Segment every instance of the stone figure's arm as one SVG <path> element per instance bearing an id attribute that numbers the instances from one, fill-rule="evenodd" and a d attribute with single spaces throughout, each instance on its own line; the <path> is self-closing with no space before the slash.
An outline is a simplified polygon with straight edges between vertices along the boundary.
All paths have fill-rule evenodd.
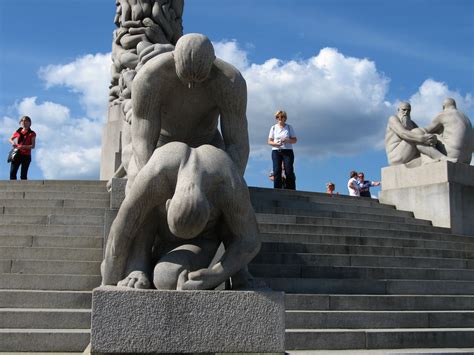
<path id="1" fill-rule="evenodd" d="M 423 129 L 428 133 L 434 134 L 437 133 L 441 133 L 443 129 L 443 124 L 441 123 L 441 119 L 443 112 L 435 117 L 430 125 Z"/>
<path id="2" fill-rule="evenodd" d="M 166 187 L 160 171 L 149 172 L 155 167 L 151 167 L 141 171 L 137 176 L 134 185 L 128 194 L 127 194 L 111 227 L 107 242 L 103 261 L 101 266 L 102 282 L 103 285 L 114 285 L 124 278 L 127 266 L 129 264 L 137 265 L 143 263 L 143 260 L 130 260 L 131 254 L 133 249 L 135 258 L 144 259 L 151 257 L 151 246 L 154 240 L 147 240 L 143 241 L 143 236 L 137 234 L 144 233 L 144 222 L 149 222 L 149 212 L 156 206 L 160 204 L 164 204 L 164 196 L 163 192 Z M 141 240 L 142 245 L 134 246 L 137 239 Z M 153 232 L 148 239 L 152 239 L 154 235 Z M 161 180 L 158 185 L 155 180 Z M 144 249 L 136 253 L 140 248 Z"/>
<path id="3" fill-rule="evenodd" d="M 249 148 L 248 125 L 246 113 L 247 99 L 247 90 L 245 81 L 239 73 L 237 73 L 232 88 L 223 88 L 222 99 L 220 106 L 221 128 L 224 141 L 226 147 L 226 151 L 236 165 L 242 177 L 247 164 L 249 153 Z"/>
<path id="4" fill-rule="evenodd" d="M 151 83 L 147 75 L 139 75 L 145 72 L 140 70 L 133 82 L 132 87 L 132 109 L 133 115 L 131 128 L 132 144 L 132 148 L 137 164 L 138 170 L 141 170 L 149 160 L 153 153 L 159 138 L 161 127 L 161 122 L 159 109 L 160 105 L 159 99 L 156 94 L 159 90 L 155 83 Z"/>
<path id="5" fill-rule="evenodd" d="M 219 208 L 223 211 L 224 218 L 229 234 L 221 236 L 225 247 L 225 251 L 220 260 L 211 268 L 199 270 L 188 274 L 188 280 L 183 284 L 183 289 L 208 289 L 213 288 L 223 282 L 249 264 L 259 251 L 261 245 L 255 213 L 251 205 L 247 187 L 245 184 L 231 194 L 224 193 Z"/>
<path id="6" fill-rule="evenodd" d="M 415 132 L 405 129 L 396 116 L 391 116 L 388 121 L 388 125 L 393 132 L 402 139 L 406 141 L 418 144 L 430 145 L 434 138 L 433 134 L 422 134 L 418 132 Z"/>

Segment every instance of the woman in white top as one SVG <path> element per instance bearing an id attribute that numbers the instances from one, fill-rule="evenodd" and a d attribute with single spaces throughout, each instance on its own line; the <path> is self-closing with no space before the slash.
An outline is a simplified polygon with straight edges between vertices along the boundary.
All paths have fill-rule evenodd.
<path id="1" fill-rule="evenodd" d="M 351 171 L 350 174 L 350 178 L 347 185 L 349 194 L 351 196 L 359 197 L 360 195 L 360 191 L 358 182 L 357 178 L 358 174 L 356 171 Z"/>
<path id="2" fill-rule="evenodd" d="M 295 177 L 293 165 L 294 163 L 294 155 L 292 147 L 297 141 L 293 128 L 288 124 L 286 124 L 287 116 L 286 112 L 280 110 L 275 113 L 275 117 L 278 123 L 271 127 L 268 139 L 268 144 L 272 146 L 272 155 L 274 179 L 274 188 L 282 188 L 282 162 L 283 164 L 286 176 L 285 189 L 290 189 L 295 190 Z"/>

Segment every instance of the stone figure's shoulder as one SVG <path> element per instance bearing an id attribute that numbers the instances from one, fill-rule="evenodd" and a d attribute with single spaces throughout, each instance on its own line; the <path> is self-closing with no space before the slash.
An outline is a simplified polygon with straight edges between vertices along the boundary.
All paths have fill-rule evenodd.
<path id="1" fill-rule="evenodd" d="M 239 70 L 229 63 L 221 59 L 217 58 L 214 62 L 213 71 L 214 76 L 218 81 L 222 81 L 232 83 L 237 86 L 245 85 L 245 81 Z"/>
<path id="2" fill-rule="evenodd" d="M 146 63 L 143 66 L 139 71 L 137 75 L 138 76 L 142 77 L 146 76 L 159 74 L 160 76 L 165 75 L 170 72 L 175 73 L 175 66 L 172 52 L 167 52 L 160 54 L 155 57 L 151 59 Z"/>

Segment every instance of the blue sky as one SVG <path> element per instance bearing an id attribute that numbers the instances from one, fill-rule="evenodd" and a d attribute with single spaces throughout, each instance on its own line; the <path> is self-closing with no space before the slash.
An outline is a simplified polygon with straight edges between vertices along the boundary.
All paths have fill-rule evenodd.
<path id="1" fill-rule="evenodd" d="M 246 174 L 248 185 L 271 187 L 267 176 L 271 168 L 270 147 L 265 145 L 269 129 L 274 122 L 273 113 L 278 109 L 285 109 L 299 139 L 295 146 L 297 186 L 300 190 L 325 191 L 325 182 L 334 181 L 338 192 L 347 194 L 346 183 L 349 170 L 363 170 L 370 179 L 380 180 L 380 169 L 387 165 L 383 144 L 385 126 L 388 116 L 395 112 L 398 100 L 411 100 L 412 118 L 422 126 L 427 125 L 441 108 L 442 99 L 453 95 L 460 109 L 473 119 L 474 113 L 474 0 L 407 0 L 391 1 L 369 0 L 185 0 L 184 33 L 197 32 L 206 34 L 215 44 L 217 54 L 241 70 L 248 83 L 248 114 L 252 152 Z M 15 128 L 20 114 L 30 115 L 38 135 L 38 144 L 30 171 L 30 178 L 95 179 L 99 177 L 100 139 L 106 113 L 111 44 L 115 4 L 114 0 L 32 0 L 12 1 L 0 0 L 0 92 L 1 154 L 6 157 L 9 146 L 7 139 Z M 9 167 L 5 161 L 1 175 L 6 180 Z"/>

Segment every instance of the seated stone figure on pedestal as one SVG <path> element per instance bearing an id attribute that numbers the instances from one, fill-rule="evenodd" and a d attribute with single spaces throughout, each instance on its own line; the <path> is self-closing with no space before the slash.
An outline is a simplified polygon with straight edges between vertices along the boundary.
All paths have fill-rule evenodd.
<path id="1" fill-rule="evenodd" d="M 156 149 L 149 161 L 138 174 L 132 187 L 128 193 L 111 228 L 101 269 L 104 285 L 119 285 L 137 288 L 149 288 L 152 271 L 154 284 L 157 289 L 172 290 L 212 289 L 240 271 L 245 272 L 247 265 L 259 251 L 260 242 L 255 214 L 251 205 L 248 189 L 239 169 L 224 151 L 207 144 L 194 149 L 183 143 L 173 142 Z M 221 241 L 225 247 L 225 251 L 218 263 L 208 269 Z"/>
<path id="2" fill-rule="evenodd" d="M 397 115 L 389 117 L 385 139 L 385 144 L 388 161 L 390 165 L 408 164 L 411 166 L 418 166 L 425 162 L 440 161 L 442 160 L 456 162 L 469 163 L 472 155 L 472 142 L 473 136 L 471 123 L 467 117 L 456 109 L 456 105 L 454 99 L 446 99 L 443 105 L 444 111 L 437 116 L 429 127 L 425 128 L 420 128 L 411 120 L 410 115 L 411 107 L 409 103 L 405 102 L 400 103 Z"/>

